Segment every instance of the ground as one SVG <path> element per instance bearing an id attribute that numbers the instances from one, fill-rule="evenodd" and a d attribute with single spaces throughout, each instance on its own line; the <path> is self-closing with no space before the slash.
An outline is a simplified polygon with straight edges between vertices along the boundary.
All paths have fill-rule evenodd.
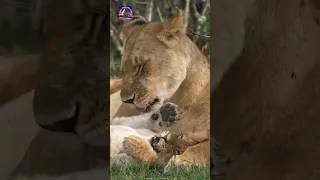
<path id="1" fill-rule="evenodd" d="M 209 180 L 210 178 L 210 165 L 199 168 L 195 167 L 193 167 L 190 171 L 176 170 L 170 175 L 164 175 L 163 172 L 163 167 L 159 167 L 137 166 L 115 166 L 111 167 L 110 171 L 112 180 L 125 180 L 123 179 L 130 180 L 164 180 L 168 179 L 183 180 Z"/>

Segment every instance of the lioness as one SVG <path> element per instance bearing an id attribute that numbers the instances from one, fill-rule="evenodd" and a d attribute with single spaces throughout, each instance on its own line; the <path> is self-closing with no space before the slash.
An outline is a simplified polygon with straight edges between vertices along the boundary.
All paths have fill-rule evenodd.
<path id="1" fill-rule="evenodd" d="M 198 143 L 185 150 L 182 154 L 170 159 L 168 164 L 167 171 L 170 171 L 172 166 L 188 167 L 193 164 L 202 165 L 209 162 L 210 154 L 210 147 L 209 138 L 210 128 L 210 118 L 209 114 L 210 102 L 210 66 L 208 60 L 199 50 L 195 45 L 186 35 L 186 30 L 183 21 L 182 11 L 176 9 L 172 17 L 164 22 L 156 22 L 148 23 L 142 18 L 134 19 L 124 24 L 121 34 L 121 37 L 124 42 L 124 52 L 121 63 L 121 68 L 123 75 L 123 87 L 120 94 L 123 102 L 115 116 L 118 117 L 135 115 L 145 111 L 159 107 L 166 101 L 176 104 L 182 109 L 183 113 L 180 120 L 168 128 L 168 131 L 175 133 L 181 133 Z M 126 145 L 144 146 L 139 142 L 146 142 L 130 139 L 136 143 L 129 143 Z M 145 152 L 152 152 L 151 146 L 146 146 Z M 148 158 L 148 162 L 153 161 Z M 135 147 L 130 148 L 134 151 Z"/>

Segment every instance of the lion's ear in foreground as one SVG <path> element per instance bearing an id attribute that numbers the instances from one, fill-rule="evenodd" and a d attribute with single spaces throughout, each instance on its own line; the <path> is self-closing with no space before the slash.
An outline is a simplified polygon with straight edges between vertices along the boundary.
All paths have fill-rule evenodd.
<path id="1" fill-rule="evenodd" d="M 137 27 L 148 23 L 146 19 L 144 17 L 140 16 L 135 16 L 130 20 L 126 20 L 123 25 L 122 28 L 120 35 L 120 39 L 123 41 L 125 41 L 125 40 L 132 31 Z"/>
<path id="2" fill-rule="evenodd" d="M 181 36 L 186 34 L 186 30 L 184 22 L 183 12 L 178 8 L 175 8 L 173 14 L 173 16 L 164 22 L 162 24 L 163 30 L 157 35 L 158 39 L 164 43 L 169 47 L 177 45 L 179 43 Z"/>

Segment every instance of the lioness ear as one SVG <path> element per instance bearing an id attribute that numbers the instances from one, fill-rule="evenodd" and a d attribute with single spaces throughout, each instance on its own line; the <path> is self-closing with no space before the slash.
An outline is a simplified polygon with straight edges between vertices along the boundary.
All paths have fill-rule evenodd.
<path id="1" fill-rule="evenodd" d="M 172 17 L 167 20 L 163 23 L 163 29 L 166 30 L 174 29 L 178 29 L 183 33 L 185 33 L 186 32 L 184 22 L 184 18 L 182 10 L 181 11 L 178 7 L 174 8 L 172 13 Z"/>
<path id="2" fill-rule="evenodd" d="M 122 27 L 122 29 L 120 34 L 120 38 L 122 41 L 126 41 L 125 40 L 132 31 L 137 27 L 148 23 L 146 19 L 141 16 L 134 16 L 132 19 L 128 20 L 125 21 Z"/>
<path id="3" fill-rule="evenodd" d="M 184 24 L 184 20 L 183 13 L 179 8 L 175 8 L 173 14 L 173 16 L 163 23 L 163 29 L 157 36 L 159 40 L 163 42 L 167 45 L 169 46 L 173 46 L 180 42 L 180 35 L 185 35 L 186 33 L 186 29 Z"/>

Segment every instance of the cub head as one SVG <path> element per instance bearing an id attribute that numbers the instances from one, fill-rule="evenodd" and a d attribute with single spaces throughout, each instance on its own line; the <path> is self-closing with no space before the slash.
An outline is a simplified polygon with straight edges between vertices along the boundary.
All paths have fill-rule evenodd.
<path id="1" fill-rule="evenodd" d="M 148 110 L 162 106 L 163 102 L 173 96 L 185 78 L 188 64 L 190 59 L 188 54 L 192 53 L 188 49 L 189 38 L 186 35 L 186 31 L 183 22 L 183 15 L 181 10 L 175 9 L 172 17 L 164 22 L 153 22 L 149 23 L 142 17 L 136 17 L 131 20 L 124 23 L 121 34 L 120 36 L 124 43 L 124 51 L 121 62 L 121 68 L 123 76 L 123 86 L 120 93 L 122 101 L 126 103 L 133 103 L 136 107 Z"/>
<path id="2" fill-rule="evenodd" d="M 151 140 L 151 145 L 153 148 L 155 152 L 157 152 L 159 159 L 164 162 L 162 163 L 167 163 L 170 159 L 173 156 L 182 154 L 187 148 L 196 144 L 197 142 L 187 137 L 182 134 L 174 133 L 168 132 L 170 131 L 165 131 L 160 134 L 160 136 L 154 136 Z"/>

